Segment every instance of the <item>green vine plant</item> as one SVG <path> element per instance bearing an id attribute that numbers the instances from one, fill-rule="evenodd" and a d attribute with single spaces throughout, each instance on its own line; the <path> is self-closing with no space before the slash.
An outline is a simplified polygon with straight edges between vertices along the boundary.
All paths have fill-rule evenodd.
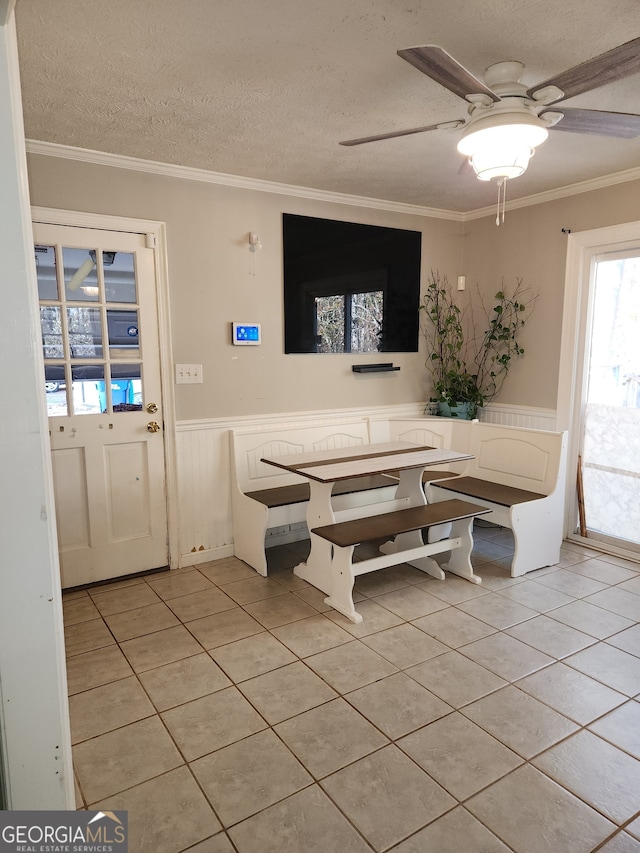
<path id="1" fill-rule="evenodd" d="M 520 341 L 520 333 L 533 312 L 538 295 L 519 278 L 511 294 L 503 287 L 494 295 L 492 308 L 488 310 L 478 288 L 479 310 L 472 314 L 469 302 L 462 308 L 456 303 L 454 294 L 446 277 L 432 271 L 419 308 L 423 315 L 422 331 L 427 343 L 427 356 L 426 365 L 432 375 L 434 395 L 431 402 L 445 403 L 454 409 L 459 402 L 469 403 L 469 417 L 477 417 L 477 410 L 496 396 L 502 387 L 514 359 L 523 356 L 525 351 Z"/>

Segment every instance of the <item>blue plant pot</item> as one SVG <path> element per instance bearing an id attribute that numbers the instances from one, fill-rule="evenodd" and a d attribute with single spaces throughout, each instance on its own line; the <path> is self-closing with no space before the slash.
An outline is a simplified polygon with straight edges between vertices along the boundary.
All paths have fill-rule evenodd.
<path id="1" fill-rule="evenodd" d="M 438 412 L 439 416 L 467 420 L 473 419 L 475 415 L 473 412 L 473 404 L 469 402 L 457 402 L 454 406 L 450 406 L 447 402 L 438 402 Z"/>

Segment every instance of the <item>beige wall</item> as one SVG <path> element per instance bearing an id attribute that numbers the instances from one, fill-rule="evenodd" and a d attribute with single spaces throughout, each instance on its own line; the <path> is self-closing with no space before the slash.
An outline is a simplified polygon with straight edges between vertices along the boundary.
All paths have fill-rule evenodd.
<path id="1" fill-rule="evenodd" d="M 535 311 L 522 339 L 527 355 L 515 364 L 497 402 L 539 408 L 556 408 L 566 251 L 565 227 L 575 232 L 640 219 L 640 180 L 506 212 L 505 223 L 496 228 L 494 215 L 461 223 L 230 187 L 31 154 L 28 165 L 33 205 L 162 221 L 167 227 L 174 362 L 203 364 L 203 385 L 176 386 L 176 415 L 178 420 L 413 403 L 428 399 L 430 387 L 423 354 L 393 354 L 376 360 L 393 360 L 402 370 L 389 374 L 354 375 L 351 364 L 376 359 L 346 355 L 284 355 L 283 350 L 281 234 L 281 213 L 286 212 L 423 231 L 423 283 L 433 268 L 453 279 L 464 271 L 470 295 L 478 285 L 487 302 L 503 283 L 511 288 L 519 277 L 541 293 Z M 233 320 L 262 322 L 264 344 L 258 348 L 231 347 L 228 324 Z M 258 232 L 264 248 L 253 256 L 248 250 L 247 232 Z"/>
<path id="2" fill-rule="evenodd" d="M 389 354 L 378 358 L 344 355 L 284 355 L 283 348 L 281 213 L 286 212 L 423 231 L 423 276 L 434 266 L 456 277 L 461 249 L 462 223 L 242 189 L 34 155 L 28 161 L 33 205 L 162 221 L 167 223 L 170 298 L 174 362 L 203 364 L 203 385 L 176 385 L 176 419 L 187 420 L 250 414 L 348 408 L 424 401 L 429 395 L 423 353 Z M 228 325 L 233 321 L 262 323 L 262 347 L 232 347 Z M 402 369 L 394 373 L 357 375 L 351 371 L 352 363 L 391 360 Z M 249 230 L 258 233 L 264 248 L 254 255 L 249 252 L 247 239 Z"/>
<path id="3" fill-rule="evenodd" d="M 492 295 L 504 284 L 511 288 L 519 277 L 540 293 L 533 316 L 521 336 L 526 355 L 514 364 L 497 402 L 556 409 L 562 323 L 567 235 L 561 232 L 563 228 L 576 232 L 613 225 L 640 219 L 640 181 L 631 181 L 609 187 L 507 212 L 504 224 L 496 228 L 494 216 L 465 222 L 464 259 L 461 265 L 471 287 L 478 285 L 488 305 Z"/>

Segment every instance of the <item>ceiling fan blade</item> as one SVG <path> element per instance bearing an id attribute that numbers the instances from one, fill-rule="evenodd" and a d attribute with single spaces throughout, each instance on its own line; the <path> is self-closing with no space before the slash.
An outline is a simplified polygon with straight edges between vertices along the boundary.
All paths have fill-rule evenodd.
<path id="1" fill-rule="evenodd" d="M 444 49 L 435 45 L 427 45 L 399 50 L 397 54 L 420 71 L 461 98 L 466 99 L 468 95 L 482 94 L 495 103 L 501 99 L 490 89 L 460 64 Z"/>
<path id="2" fill-rule="evenodd" d="M 338 144 L 345 146 L 353 146 L 377 141 L 420 133 L 435 130 L 442 126 L 442 123 L 426 126 L 398 131 L 360 138 L 342 141 Z"/>
<path id="3" fill-rule="evenodd" d="M 553 99 L 557 101 L 567 99 L 623 78 L 640 71 L 640 36 L 580 64 L 545 81 L 528 90 L 527 95 L 531 98 L 536 99 L 536 93 L 548 87 L 557 87 L 562 93 L 562 97 Z"/>
<path id="4" fill-rule="evenodd" d="M 550 129 L 576 133 L 595 134 L 623 138 L 632 138 L 640 136 L 640 115 L 584 109 L 567 109 L 558 109 L 564 116 L 558 123 L 553 125 Z M 546 112 L 555 112 L 553 109 Z M 545 112 L 540 114 L 544 116 Z"/>

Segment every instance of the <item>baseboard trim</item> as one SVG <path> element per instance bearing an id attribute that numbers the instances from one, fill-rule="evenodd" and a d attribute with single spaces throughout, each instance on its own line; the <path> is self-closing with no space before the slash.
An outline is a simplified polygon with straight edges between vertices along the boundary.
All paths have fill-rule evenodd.
<path id="1" fill-rule="evenodd" d="M 190 552 L 180 555 L 179 568 L 201 564 L 206 562 L 218 560 L 234 556 L 234 546 L 230 544 L 213 548 L 205 549 L 201 551 Z"/>

